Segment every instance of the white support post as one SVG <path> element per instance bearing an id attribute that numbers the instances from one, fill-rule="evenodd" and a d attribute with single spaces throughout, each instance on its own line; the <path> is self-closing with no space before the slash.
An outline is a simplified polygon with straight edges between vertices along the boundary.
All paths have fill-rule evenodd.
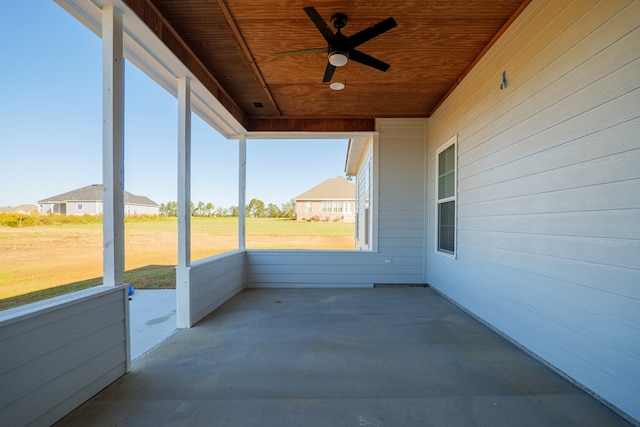
<path id="1" fill-rule="evenodd" d="M 124 108 L 124 68 L 123 45 L 123 25 L 121 12 L 112 6 L 105 6 L 102 11 L 103 69 L 103 227 L 103 284 L 113 286 L 123 284 L 124 264 Z"/>
<path id="2" fill-rule="evenodd" d="M 191 328 L 190 265 L 190 251 L 191 199 L 190 195 L 191 141 L 190 80 L 182 75 L 178 80 L 178 264 L 176 270 L 177 316 L 177 327 L 182 328 Z"/>
<path id="3" fill-rule="evenodd" d="M 239 250 L 244 251 L 246 248 L 246 223 L 245 216 L 246 194 L 246 136 L 241 134 L 239 141 L 239 192 L 238 196 L 239 232 Z"/>

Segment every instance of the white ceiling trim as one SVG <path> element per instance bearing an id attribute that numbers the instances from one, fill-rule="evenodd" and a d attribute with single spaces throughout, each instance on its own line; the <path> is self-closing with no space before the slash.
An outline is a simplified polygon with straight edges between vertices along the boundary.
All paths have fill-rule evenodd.
<path id="1" fill-rule="evenodd" d="M 137 67 L 144 73 L 175 97 L 177 97 L 177 78 L 186 75 L 191 79 L 191 89 L 192 93 L 191 104 L 191 110 L 226 138 L 235 139 L 240 135 L 246 134 L 246 130 L 222 105 L 188 69 L 137 16 L 121 0 L 54 0 L 85 26 L 101 38 L 102 34 L 101 23 L 101 8 L 107 5 L 112 5 L 122 12 L 123 16 L 125 58 Z"/>

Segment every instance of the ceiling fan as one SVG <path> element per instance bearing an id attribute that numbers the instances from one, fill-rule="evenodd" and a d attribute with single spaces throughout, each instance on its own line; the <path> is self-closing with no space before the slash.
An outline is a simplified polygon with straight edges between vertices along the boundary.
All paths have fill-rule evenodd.
<path id="1" fill-rule="evenodd" d="M 328 53 L 328 60 L 323 79 L 323 83 L 330 82 L 337 67 L 345 66 L 349 59 L 384 72 L 391 66 L 356 49 L 360 45 L 380 35 L 397 26 L 396 21 L 391 17 L 348 37 L 341 33 L 347 22 L 347 16 L 342 13 L 333 14 L 330 21 L 337 30 L 335 34 L 314 7 L 304 7 L 303 9 L 328 43 L 328 47 L 297 50 L 278 53 L 277 57 L 317 53 Z"/>

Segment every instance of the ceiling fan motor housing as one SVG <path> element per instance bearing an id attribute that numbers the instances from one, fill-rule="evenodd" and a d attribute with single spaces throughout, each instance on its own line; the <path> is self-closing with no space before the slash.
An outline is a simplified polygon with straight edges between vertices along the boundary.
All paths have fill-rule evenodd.
<path id="1" fill-rule="evenodd" d="M 339 31 L 346 26 L 348 18 L 344 13 L 336 13 L 331 16 L 331 21 L 333 25 L 337 30 L 335 37 L 338 43 L 330 46 L 328 56 L 328 62 L 335 67 L 340 67 L 347 64 L 349 57 L 349 49 L 344 45 L 347 40 L 347 38 Z"/>
<path id="2" fill-rule="evenodd" d="M 342 13 L 336 13 L 332 15 L 331 20 L 333 26 L 339 30 L 345 27 L 348 19 L 346 15 Z"/>

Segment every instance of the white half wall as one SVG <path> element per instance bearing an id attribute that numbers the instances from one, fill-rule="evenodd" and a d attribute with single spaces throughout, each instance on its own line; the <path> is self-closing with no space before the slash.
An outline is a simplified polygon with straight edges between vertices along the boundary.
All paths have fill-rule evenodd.
<path id="1" fill-rule="evenodd" d="M 100 286 L 1 312 L 0 321 L 0 423 L 5 426 L 40 425 L 51 425 L 128 371 L 129 359 L 128 328 L 128 302 L 127 285 L 115 287 L 111 286 Z"/>
<path id="2" fill-rule="evenodd" d="M 190 287 L 190 299 L 191 303 L 190 312 L 191 325 L 195 324 L 211 313 L 222 304 L 244 289 L 245 279 L 245 251 L 233 251 L 193 262 L 188 270 Z"/>
<path id="3" fill-rule="evenodd" d="M 579 2 L 534 0 L 494 45 L 430 119 L 429 166 L 433 171 L 436 147 L 458 134 L 458 209 L 457 260 L 434 253 L 433 233 L 427 238 L 428 278 L 429 284 L 631 418 L 640 419 L 640 187 L 640 1 Z M 429 172 L 429 230 L 434 231 L 435 174 Z M 500 90 L 502 71 L 506 72 L 507 88 Z"/>
<path id="4" fill-rule="evenodd" d="M 412 256 L 397 258 L 394 263 L 385 264 L 385 259 L 378 254 L 365 251 L 315 251 L 293 250 L 287 251 L 265 250 L 247 250 L 248 287 L 255 288 L 273 288 L 356 287 L 371 287 L 376 283 L 423 283 L 421 261 L 419 256 Z"/>

